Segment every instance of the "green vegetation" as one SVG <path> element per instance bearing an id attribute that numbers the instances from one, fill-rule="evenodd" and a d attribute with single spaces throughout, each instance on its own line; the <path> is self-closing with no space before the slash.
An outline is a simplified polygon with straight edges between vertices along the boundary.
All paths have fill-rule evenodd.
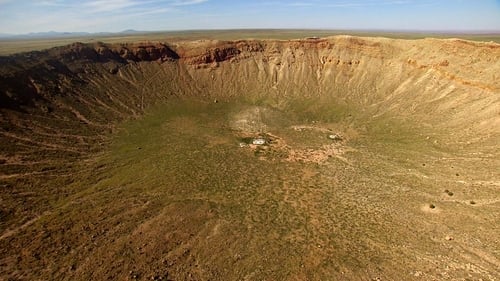
<path id="1" fill-rule="evenodd" d="M 125 124 L 97 165 L 105 165 L 105 176 L 71 198 L 73 202 L 85 197 L 85 204 L 75 205 L 64 199 L 61 215 L 69 218 L 76 216 L 95 217 L 101 227 L 108 227 L 113 234 L 102 237 L 109 246 L 94 253 L 94 261 L 86 266 L 95 267 L 108 256 L 103 251 L 118 252 L 129 244 L 137 245 L 139 237 L 124 236 L 139 225 L 151 225 L 152 229 L 143 229 L 161 236 L 143 239 L 159 248 L 149 249 L 149 258 L 161 267 L 161 260 L 174 258 L 181 264 L 192 258 L 197 258 L 200 267 L 215 269 L 197 277 L 217 277 L 216 272 L 231 263 L 237 269 L 220 273 L 224 278 L 235 279 L 251 276 L 258 279 L 284 279 L 302 274 L 317 280 L 336 276 L 341 279 L 341 269 L 349 268 L 352 275 L 377 274 L 378 268 L 389 262 L 382 257 L 391 255 L 388 248 L 372 247 L 377 244 L 416 243 L 401 237 L 411 237 L 410 229 L 403 230 L 398 227 L 404 217 L 394 214 L 409 213 L 413 216 L 423 216 L 407 208 L 423 199 L 421 193 L 432 190 L 432 184 L 412 177 L 400 178 L 377 174 L 388 169 L 396 173 L 406 167 L 395 167 L 384 159 L 389 156 L 419 162 L 428 155 L 413 153 L 423 144 L 409 141 L 417 138 L 415 134 L 392 125 L 392 135 L 383 124 L 386 120 L 368 124 L 371 129 L 358 139 L 344 144 L 356 150 L 345 156 L 348 162 L 333 158 L 320 165 L 314 163 L 285 161 L 287 154 L 275 159 L 266 151 L 254 154 L 250 149 L 237 146 L 242 134 L 229 126 L 234 108 L 243 109 L 256 106 L 235 101 L 215 104 L 207 102 L 175 100 L 151 110 L 142 118 Z M 300 108 L 288 107 L 278 111 L 284 116 L 268 130 L 294 146 L 316 149 L 329 142 L 320 131 L 308 130 L 298 133 L 289 126 L 295 122 L 320 128 L 325 124 L 339 127 L 353 126 L 331 111 L 323 111 L 325 103 L 303 102 Z M 171 231 L 170 226 L 182 237 L 189 234 L 190 238 L 177 241 L 192 251 L 188 256 L 168 256 L 168 249 L 160 244 L 171 242 L 162 238 L 161 233 Z M 168 209 L 169 217 L 181 216 L 184 223 L 164 226 L 152 222 L 162 217 Z M 402 201 L 400 187 L 419 185 L 419 190 L 407 191 Z M 183 276 L 183 269 L 173 266 L 169 269 L 171 276 Z M 433 247 L 426 239 L 418 239 L 418 248 Z M 133 247 L 125 256 L 131 258 L 138 254 Z M 391 264 L 397 263 L 397 254 L 392 256 Z M 87 208 L 90 202 L 99 208 Z M 112 237 L 123 237 L 113 242 Z M 412 168 L 410 163 L 400 163 Z M 258 104 L 265 108 L 265 101 Z M 132 265 L 124 260 L 127 268 Z M 210 238 L 210 246 L 204 244 Z"/>
<path id="2" fill-rule="evenodd" d="M 416 124 L 401 123 L 385 118 L 367 120 L 347 106 L 327 107 L 334 101 L 318 100 L 295 101 L 279 109 L 262 100 L 256 104 L 235 100 L 216 103 L 185 99 L 171 101 L 151 109 L 140 119 L 126 122 L 112 139 L 110 147 L 97 157 L 91 169 L 76 174 L 66 196 L 51 202 L 54 213 L 48 214 L 35 224 L 35 229 L 51 228 L 51 239 L 45 242 L 76 251 L 64 253 L 58 261 L 59 267 L 69 260 L 83 260 L 89 253 L 93 258 L 82 264 L 66 265 L 80 270 L 74 279 L 99 279 L 105 276 L 126 277 L 127 271 L 136 276 L 166 276 L 183 279 L 191 274 L 194 278 L 253 279 L 286 279 L 296 275 L 322 281 L 332 277 L 378 275 L 381 268 L 398 265 L 406 271 L 383 271 L 394 278 L 403 278 L 418 268 L 418 264 L 404 264 L 405 247 L 412 244 L 415 252 L 424 252 L 437 246 L 426 237 L 413 237 L 414 229 L 426 229 L 426 221 L 430 219 L 415 206 L 426 201 L 426 194 L 436 192 L 435 181 L 422 178 L 418 172 L 437 179 L 442 187 L 453 184 L 437 173 L 426 171 L 420 163 L 444 153 L 427 146 L 414 129 Z M 230 127 L 236 112 L 257 107 L 276 117 L 267 127 L 269 133 L 298 151 L 304 149 L 320 151 L 323 146 L 332 143 L 325 136 L 324 130 L 344 128 L 348 140 L 341 145 L 350 152 L 331 158 L 320 164 L 306 161 L 291 162 L 287 160 L 290 152 L 272 144 L 265 150 L 238 146 L 241 140 L 248 140 L 247 133 Z M 93 270 L 111 259 L 119 266 L 97 271 Z M 195 261 L 203 273 L 192 272 L 185 267 Z M 401 228 L 408 216 L 412 217 L 413 227 Z M 346 129 L 358 130 L 357 134 L 349 135 Z M 147 252 L 147 260 L 140 259 L 142 252 Z M 84 248 L 88 243 L 102 246 Z M 294 125 L 300 125 L 304 130 L 294 130 Z M 435 204 L 427 204 L 428 208 L 435 209 Z M 393 245 L 388 248 L 374 245 Z M 52 249 L 44 246 L 43 251 Z"/>
<path id="3" fill-rule="evenodd" d="M 35 103 L 20 110 L 2 109 L 1 186 L 1 274 L 13 279 L 98 280 L 158 279 L 183 280 L 377 280 L 464 279 L 496 279 L 495 254 L 499 250 L 494 225 L 498 217 L 498 196 L 495 114 L 495 66 L 488 60 L 496 49 L 472 44 L 427 41 L 391 42 L 375 39 L 336 38 L 326 48 L 299 48 L 288 42 L 270 42 L 262 52 L 243 52 L 235 58 L 223 57 L 221 62 L 205 64 L 204 56 L 218 56 L 221 46 L 190 43 L 199 53 L 187 54 L 179 60 L 114 62 L 84 59 L 64 60 L 56 53 L 40 62 L 28 56 L 11 57 L 15 61 L 4 68 L 5 96 L 21 98 L 33 88 L 18 89 L 18 80 L 37 88 Z M 59 50 L 74 57 L 95 49 L 77 45 Z M 440 52 L 447 56 L 451 64 L 439 66 Z M 266 145 L 251 144 L 258 136 L 267 139 Z M 67 68 L 51 65 L 58 60 L 67 63 Z M 468 63 L 471 53 L 478 57 L 478 63 Z M 18 100 L 6 99 L 14 107 Z"/>

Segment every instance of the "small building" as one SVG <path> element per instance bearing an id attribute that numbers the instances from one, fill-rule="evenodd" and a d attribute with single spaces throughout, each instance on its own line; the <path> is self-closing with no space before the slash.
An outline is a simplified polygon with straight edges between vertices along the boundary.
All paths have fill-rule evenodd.
<path id="1" fill-rule="evenodd" d="M 331 134 L 327 136 L 329 137 L 328 138 L 334 141 L 341 141 L 342 139 L 342 137 L 340 135 L 336 134 Z"/>
<path id="2" fill-rule="evenodd" d="M 266 144 L 266 140 L 263 138 L 256 138 L 252 140 L 252 144 L 257 145 L 262 145 Z"/>

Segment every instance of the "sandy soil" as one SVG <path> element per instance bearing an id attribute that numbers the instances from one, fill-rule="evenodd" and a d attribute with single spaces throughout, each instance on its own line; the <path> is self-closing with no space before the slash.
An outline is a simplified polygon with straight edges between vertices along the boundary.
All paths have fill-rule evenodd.
<path id="1" fill-rule="evenodd" d="M 0 280 L 499 280 L 500 154 L 500 44 L 450 39 L 400 40 L 343 36 L 326 38 L 296 40 L 180 41 L 165 43 L 109 44 L 80 44 L 0 58 Z M 243 139 L 265 137 L 267 144 L 239 146 Z M 341 140 L 328 139 L 329 134 L 339 134 Z"/>

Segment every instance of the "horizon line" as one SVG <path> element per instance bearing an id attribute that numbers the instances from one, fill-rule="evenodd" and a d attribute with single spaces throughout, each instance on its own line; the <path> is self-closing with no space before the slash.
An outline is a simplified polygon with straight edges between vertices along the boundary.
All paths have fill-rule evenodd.
<path id="1" fill-rule="evenodd" d="M 500 34 L 500 30 L 478 29 L 477 30 L 471 29 L 459 29 L 455 30 L 441 29 L 376 29 L 378 28 L 371 29 L 355 28 L 351 29 L 341 28 L 343 29 L 329 28 L 255 28 L 250 27 L 246 28 L 219 28 L 197 29 L 171 29 L 147 30 L 125 29 L 121 31 L 98 31 L 94 32 L 84 31 L 58 31 L 52 30 L 36 32 L 22 33 L 0 33 L 0 35 L 9 36 L 28 36 L 32 35 L 53 33 L 62 35 L 67 34 L 86 34 L 90 35 L 103 33 L 108 34 L 131 33 L 159 33 L 166 32 L 164 33 L 175 32 L 201 32 L 232 31 L 311 31 L 334 32 L 375 32 L 373 33 L 381 32 L 410 33 L 451 34 L 462 34 L 466 35 L 471 34 L 471 35 L 480 34 Z"/>

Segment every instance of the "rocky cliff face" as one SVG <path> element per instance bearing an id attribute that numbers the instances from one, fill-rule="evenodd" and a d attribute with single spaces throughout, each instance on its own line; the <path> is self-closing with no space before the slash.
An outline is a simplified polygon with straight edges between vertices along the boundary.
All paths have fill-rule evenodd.
<path id="1" fill-rule="evenodd" d="M 152 44 L 128 44 L 109 45 L 98 43 L 93 45 L 87 44 L 76 43 L 69 46 L 60 48 L 53 49 L 51 55 L 57 57 L 59 56 L 63 59 L 68 61 L 87 60 L 91 62 L 122 61 L 120 62 L 132 61 L 136 62 L 143 61 L 165 61 L 179 58 L 177 54 L 169 47 L 165 44 L 160 43 Z"/>
<path id="2" fill-rule="evenodd" d="M 459 40 L 438 40 L 430 39 L 413 41 L 339 36 L 331 38 L 284 41 L 269 40 L 211 41 L 179 42 L 174 44 L 156 43 L 126 44 L 85 44 L 77 43 L 40 52 L 25 53 L 0 58 L 0 105 L 2 130 L 16 131 L 8 137 L 3 135 L 3 142 L 18 147 L 12 136 L 28 136 L 39 126 L 35 119 L 47 120 L 56 125 L 61 119 L 74 125 L 75 131 L 88 131 L 89 126 L 94 129 L 112 127 L 115 122 L 139 115 L 150 106 L 161 102 L 172 96 L 183 96 L 229 98 L 238 96 L 255 97 L 279 97 L 283 99 L 313 97 L 330 97 L 375 116 L 390 115 L 409 120 L 416 120 L 434 127 L 462 132 L 462 137 L 477 141 L 483 139 L 477 135 L 499 134 L 500 45 L 492 43 L 476 43 Z"/>
<path id="3" fill-rule="evenodd" d="M 446 157 L 419 155 L 417 164 L 438 167 L 443 171 L 454 170 L 449 161 L 464 162 L 463 167 L 484 166 L 482 172 L 489 180 L 464 178 L 457 181 L 459 174 L 455 172 L 450 180 L 448 174 L 429 177 L 427 172 L 407 169 L 409 159 L 398 158 L 397 153 L 373 158 L 397 169 L 398 173 L 377 176 L 385 179 L 389 187 L 404 194 L 390 195 L 420 212 L 418 204 L 403 198 L 414 191 L 412 186 L 421 182 L 431 188 L 424 190 L 423 198 L 443 197 L 440 202 L 456 206 L 456 210 L 466 209 L 466 197 L 452 196 L 449 190 L 443 195 L 438 182 L 454 186 L 464 184 L 463 194 L 471 194 L 485 187 L 493 194 L 498 186 L 497 173 L 488 169 L 498 163 L 500 136 L 500 44 L 476 43 L 460 40 L 399 40 L 339 36 L 331 38 L 283 41 L 273 40 L 210 41 L 128 44 L 76 44 L 0 58 L 0 242 L 9 246 L 9 240 L 31 224 L 53 205 L 62 204 L 68 209 L 80 202 L 80 196 L 71 202 L 64 201 L 74 186 L 74 172 L 83 167 L 92 178 L 89 183 L 104 181 L 103 164 L 95 164 L 97 156 L 110 142 L 110 138 L 123 121 L 141 117 L 148 109 L 183 98 L 212 102 L 238 100 L 256 104 L 264 101 L 277 111 L 283 111 L 291 104 L 302 109 L 311 106 L 328 110 L 331 102 L 344 111 L 337 114 L 346 124 L 355 124 L 365 131 L 370 131 L 369 124 L 379 124 L 385 134 L 380 138 L 399 138 L 390 125 L 395 120 L 409 128 L 425 142 L 420 148 L 439 148 Z M 63 275 L 75 268 L 73 253 L 88 261 L 89 245 L 99 243 L 99 235 L 106 236 L 110 225 L 102 221 L 103 227 L 74 249 L 63 245 L 61 241 L 69 239 L 66 230 L 71 229 L 77 233 L 94 231 L 84 217 L 77 226 L 71 218 L 55 226 L 47 224 L 61 232 L 46 230 L 45 221 L 38 233 L 40 249 L 49 250 L 51 259 L 40 259 L 38 245 L 25 252 L 23 241 L 33 238 L 28 231 L 11 250 L 11 257 L 0 251 L 2 261 L 13 268 L 11 277 L 16 279 L 19 267 L 33 275 L 43 271 L 49 276 L 53 270 Z M 158 206 L 134 197 L 120 209 L 109 209 L 109 202 L 100 203 L 103 211 L 129 215 L 125 210 L 132 204 L 146 213 Z M 421 212 L 441 217 L 442 221 L 456 220 L 452 212 L 425 205 Z M 465 259 L 476 256 L 487 269 L 498 264 L 495 257 L 476 250 Z M 316 192 L 314 197 L 296 199 L 299 207 L 309 209 L 307 201 L 318 201 L 318 213 L 325 213 L 320 198 L 324 195 Z M 185 212 L 200 211 L 200 222 L 212 214 L 213 206 L 207 203 L 206 208 L 188 207 Z M 171 224 L 161 215 L 151 226 L 163 221 L 169 230 L 178 218 L 179 228 L 188 224 L 181 215 Z M 208 254 L 213 255 L 213 246 L 207 242 L 208 233 L 218 232 L 218 225 L 201 235 Z M 67 258 L 72 264 L 65 269 L 55 268 L 45 271 L 61 257 Z M 143 231 L 136 232 L 138 251 L 145 245 Z M 304 175 L 314 187 L 316 169 L 312 168 Z M 435 269 L 434 256 L 426 247 L 424 257 Z M 347 212 L 353 208 L 354 202 L 338 197 Z M 337 173 L 325 169 L 329 182 L 339 179 Z M 389 196 L 385 186 L 376 181 L 377 187 L 385 198 Z M 352 177 L 363 189 L 368 185 L 365 178 Z M 99 245 L 105 255 L 94 261 L 109 260 L 107 247 Z M 464 218 L 477 221 L 482 208 L 472 215 L 466 214 Z M 476 205 L 495 205 L 498 201 L 487 199 Z M 166 235 L 158 230 L 150 237 L 151 241 Z M 395 279 L 416 278 L 425 273 L 418 271 L 411 275 Z M 339 169 L 354 170 L 352 164 L 343 162 Z M 367 203 L 371 195 L 362 193 L 359 202 Z M 120 228 L 125 219 L 112 222 L 114 229 Z M 411 147 L 404 152 L 410 157 L 423 151 L 412 151 Z M 371 202 L 375 207 L 374 212 L 383 217 L 377 202 Z M 186 232 L 186 236 L 173 242 L 190 240 L 191 232 Z M 230 259 L 240 261 L 246 259 L 231 253 Z M 451 157 L 447 154 L 450 147 L 459 152 Z M 315 129 L 315 122 L 299 128 Z M 189 248 L 178 248 L 181 255 L 188 253 Z M 140 151 L 142 147 L 134 147 L 126 153 Z M 124 241 L 123 253 L 128 254 L 127 245 Z M 457 247 L 457 256 L 466 252 Z M 451 260 L 445 260 L 438 265 L 448 265 Z M 379 163 L 368 162 L 356 165 L 373 165 Z M 40 268 L 30 272 L 33 263 Z M 288 196 L 302 189 L 291 186 L 294 190 Z M 316 263 L 313 251 L 310 263 Z M 367 280 L 364 274 L 355 280 Z M 434 236 L 435 229 L 424 235 Z M 311 248 L 321 248 L 312 241 Z M 398 177 L 406 179 L 400 186 Z M 189 267 L 197 262 L 189 259 Z M 132 270 L 130 278 L 138 275 Z M 224 272 L 228 263 L 223 260 Z M 123 270 L 113 263 L 112 268 Z M 8 270 L 1 265 L 0 272 Z M 116 236 L 106 237 L 114 241 Z M 172 212 L 164 211 L 166 217 Z"/>
<path id="4" fill-rule="evenodd" d="M 480 140 L 473 135 L 499 133 L 500 123 L 498 115 L 500 83 L 500 45 L 492 43 L 476 43 L 459 40 L 438 40 L 430 39 L 413 41 L 339 36 L 331 38 L 284 41 L 262 40 L 178 42 L 174 44 L 156 43 L 126 44 L 85 44 L 77 43 L 40 52 L 25 53 L 0 58 L 0 105 L 2 130 L 12 128 L 20 136 L 32 134 L 28 128 L 39 126 L 22 116 L 28 114 L 54 121 L 74 122 L 74 127 L 86 131 L 89 126 L 97 128 L 112 126 L 114 122 L 140 115 L 148 106 L 162 102 L 172 96 L 190 96 L 227 98 L 241 96 L 294 98 L 307 97 L 331 97 L 376 116 L 387 114 L 420 121 L 431 126 L 463 132 L 466 128 L 471 134 L 463 137 Z M 3 142 L 13 142 L 10 137 Z M 21 126 L 15 122 L 27 123 Z"/>

